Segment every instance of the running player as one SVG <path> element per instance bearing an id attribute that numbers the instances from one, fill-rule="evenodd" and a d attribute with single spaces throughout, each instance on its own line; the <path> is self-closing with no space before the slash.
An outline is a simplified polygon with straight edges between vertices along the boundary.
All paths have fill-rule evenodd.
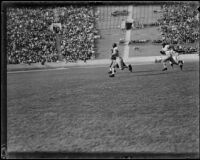
<path id="1" fill-rule="evenodd" d="M 183 60 L 181 60 L 179 59 L 179 55 L 178 53 L 174 51 L 174 47 L 173 46 L 169 46 L 166 51 L 164 51 L 166 56 L 163 60 L 163 67 L 165 67 L 161 70 L 163 71 L 167 70 L 166 62 L 169 61 L 169 62 L 172 67 L 172 69 L 174 64 L 179 65 L 181 70 L 182 70 L 183 66 Z"/>
<path id="2" fill-rule="evenodd" d="M 119 56 L 119 51 L 116 43 L 114 43 L 113 46 L 112 51 L 111 49 L 112 53 L 111 59 L 112 61 L 110 67 L 110 72 L 109 70 L 110 76 L 110 77 L 114 77 L 115 76 L 115 72 L 116 72 L 115 68 L 120 68 L 118 69 L 125 70 L 123 69 L 128 68 L 131 73 L 132 71 L 132 66 L 130 65 L 127 66 L 124 62 L 122 58 L 122 57 Z"/>
<path id="3" fill-rule="evenodd" d="M 119 52 L 118 49 L 117 45 L 115 42 L 112 46 L 111 53 L 111 58 L 110 71 L 108 72 L 109 74 L 112 73 L 112 66 L 114 62 L 116 65 L 116 57 L 117 57 L 119 53 L 117 52 Z M 116 72 L 115 69 L 114 72 Z"/>
<path id="4" fill-rule="evenodd" d="M 166 55 L 166 51 L 168 51 L 170 46 L 169 44 L 165 43 L 163 43 L 162 46 L 162 48 L 160 52 L 162 55 Z"/>

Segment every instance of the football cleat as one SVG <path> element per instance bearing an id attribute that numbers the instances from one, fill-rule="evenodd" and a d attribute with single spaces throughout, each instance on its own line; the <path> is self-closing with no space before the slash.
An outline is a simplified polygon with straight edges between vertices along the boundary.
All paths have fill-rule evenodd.
<path id="1" fill-rule="evenodd" d="M 132 66 L 130 65 L 128 65 L 128 68 L 131 73 L 132 71 Z"/>
<path id="2" fill-rule="evenodd" d="M 110 77 L 114 77 L 116 75 L 112 74 L 110 75 L 108 76 Z"/>
<path id="3" fill-rule="evenodd" d="M 162 71 L 166 71 L 167 69 L 168 68 L 164 68 L 163 70 L 162 68 Z"/>

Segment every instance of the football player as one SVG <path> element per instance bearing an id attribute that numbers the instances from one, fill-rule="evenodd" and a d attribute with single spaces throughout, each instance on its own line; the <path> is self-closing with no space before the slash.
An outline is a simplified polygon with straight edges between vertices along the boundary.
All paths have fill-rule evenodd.
<path id="1" fill-rule="evenodd" d="M 124 62 L 122 58 L 122 57 L 119 56 L 119 51 L 116 43 L 115 44 L 114 42 L 113 47 L 111 51 L 112 51 L 111 59 L 110 72 L 109 70 L 110 76 L 110 77 L 114 77 L 115 76 L 115 72 L 116 72 L 115 68 L 120 68 L 118 69 L 125 70 L 123 69 L 128 68 L 131 73 L 132 71 L 132 66 L 130 65 L 127 66 Z"/>
<path id="2" fill-rule="evenodd" d="M 165 43 L 163 43 L 162 46 L 162 48 L 160 52 L 162 55 L 166 55 L 166 51 L 168 51 L 170 46 L 169 44 Z"/>
<path id="3" fill-rule="evenodd" d="M 116 58 L 119 53 L 118 52 L 118 48 L 116 43 L 115 42 L 112 46 L 111 53 L 111 58 L 110 71 L 107 73 L 112 73 L 112 68 L 114 62 L 116 65 Z M 116 72 L 115 69 L 114 72 Z"/>
<path id="4" fill-rule="evenodd" d="M 166 62 L 169 61 L 170 64 L 173 69 L 173 66 L 174 64 L 179 65 L 181 70 L 182 70 L 183 66 L 183 60 L 181 60 L 179 59 L 179 55 L 178 53 L 174 51 L 174 47 L 173 46 L 169 46 L 166 51 L 164 51 L 166 56 L 163 60 L 163 67 L 165 67 L 161 70 L 163 71 L 167 70 Z"/>

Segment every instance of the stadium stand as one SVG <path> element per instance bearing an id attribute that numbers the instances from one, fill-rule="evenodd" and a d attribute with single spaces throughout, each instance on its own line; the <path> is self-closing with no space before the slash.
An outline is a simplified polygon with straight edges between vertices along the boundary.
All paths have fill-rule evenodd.
<path id="1" fill-rule="evenodd" d="M 14 64 L 25 63 L 33 63 L 42 61 L 43 57 L 49 55 L 48 59 L 52 55 L 51 60 L 55 60 L 54 54 L 56 54 L 56 49 L 54 44 L 55 42 L 54 35 L 49 29 L 48 31 L 48 27 L 52 22 L 53 24 L 53 13 L 51 9 L 45 9 L 39 8 L 35 9 L 25 8 L 9 8 L 8 12 L 7 13 L 7 49 L 8 63 Z"/>
<path id="2" fill-rule="evenodd" d="M 28 64 L 40 62 L 57 62 L 59 59 L 60 54 L 65 62 L 74 62 L 78 60 L 87 61 L 85 60 L 90 59 L 94 56 L 95 44 L 95 40 L 101 36 L 95 27 L 96 19 L 93 6 L 68 6 L 66 7 L 56 7 L 46 8 L 42 7 L 34 8 L 19 8 L 13 7 L 7 9 L 7 64 L 15 64 L 26 63 Z M 181 46 L 187 43 L 193 43 L 199 41 L 199 14 L 196 8 L 199 6 L 188 3 L 177 3 L 179 4 L 167 5 L 163 5 L 161 10 L 158 12 L 162 13 L 162 17 L 155 23 L 150 24 L 153 26 L 160 26 L 160 30 L 162 35 L 162 40 L 155 40 L 151 43 L 158 44 L 164 41 L 173 44 Z M 196 51 L 195 48 L 184 50 L 184 47 L 179 47 L 178 50 L 183 53 L 188 53 Z M 130 41 L 129 44 L 138 43 L 143 43 L 150 42 L 147 40 L 136 40 L 134 41 Z M 61 24 L 61 27 L 53 27 L 54 22 L 55 23 Z M 57 44 L 59 36 L 60 38 L 60 44 Z M 124 43 L 126 42 L 120 39 L 120 43 Z M 127 14 L 124 11 L 123 14 Z"/>
<path id="3" fill-rule="evenodd" d="M 92 7 L 84 6 L 78 7 L 71 6 L 67 7 L 45 8 L 9 8 L 7 12 L 7 47 L 8 55 L 7 60 L 8 64 L 13 64 L 26 63 L 30 64 L 44 61 L 43 59 L 48 62 L 54 62 L 58 61 L 58 50 L 56 47 L 56 34 L 59 34 L 61 37 L 61 53 L 66 61 L 72 61 L 89 59 L 92 55 L 94 46 L 94 33 L 96 33 L 94 26 L 94 17 Z M 53 29 L 54 32 L 51 31 L 50 27 L 52 23 L 57 23 L 59 22 L 63 25 L 60 31 L 57 27 Z"/>
<path id="4" fill-rule="evenodd" d="M 160 27 L 163 36 L 163 40 L 169 43 L 175 44 L 192 43 L 193 43 L 199 39 L 199 14 L 197 8 L 199 6 L 193 6 L 196 4 L 190 3 L 179 3 L 181 4 L 168 5 L 164 5 L 162 11 L 162 17 L 159 19 Z"/>

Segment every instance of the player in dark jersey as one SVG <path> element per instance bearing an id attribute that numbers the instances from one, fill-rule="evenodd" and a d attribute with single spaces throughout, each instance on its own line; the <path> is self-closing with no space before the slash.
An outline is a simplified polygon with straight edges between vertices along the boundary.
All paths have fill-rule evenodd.
<path id="1" fill-rule="evenodd" d="M 115 68 L 118 68 L 122 70 L 125 68 L 128 68 L 131 73 L 132 71 L 132 66 L 130 65 L 127 66 L 124 62 L 122 58 L 122 57 L 119 56 L 119 51 L 116 43 L 114 43 L 112 47 L 113 47 L 111 50 L 112 54 L 111 57 L 110 72 L 109 70 L 110 76 L 110 77 L 114 77 L 116 71 Z"/>

